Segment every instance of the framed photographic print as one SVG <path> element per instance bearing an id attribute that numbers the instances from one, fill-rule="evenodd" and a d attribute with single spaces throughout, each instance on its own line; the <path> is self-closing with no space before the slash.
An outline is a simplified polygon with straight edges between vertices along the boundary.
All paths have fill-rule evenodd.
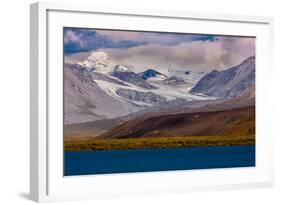
<path id="1" fill-rule="evenodd" d="M 272 19 L 267 17 L 258 17 L 147 10 L 97 8 L 93 5 L 84 5 L 48 3 L 31 4 L 31 181 L 31 199 L 37 201 L 62 200 L 135 195 L 139 194 L 164 193 L 272 186 L 273 179 L 272 154 L 272 134 L 270 123 L 271 114 L 266 109 L 270 104 L 267 92 L 270 88 L 270 71 L 272 67 Z"/>

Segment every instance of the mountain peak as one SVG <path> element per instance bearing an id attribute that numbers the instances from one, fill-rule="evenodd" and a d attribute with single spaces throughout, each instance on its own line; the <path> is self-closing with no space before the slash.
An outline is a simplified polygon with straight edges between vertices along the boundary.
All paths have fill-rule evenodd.
<path id="1" fill-rule="evenodd" d="M 155 70 L 151 68 L 148 69 L 144 72 L 151 72 L 160 73 Z"/>
<path id="2" fill-rule="evenodd" d="M 78 63 L 80 65 L 87 68 L 91 71 L 98 69 L 102 69 L 102 68 L 107 66 L 109 62 L 109 60 L 108 55 L 104 52 L 100 51 L 98 52 L 92 52 L 90 56 L 87 59 L 83 61 Z"/>
<path id="3" fill-rule="evenodd" d="M 118 64 L 117 66 L 116 64 L 114 71 L 112 72 L 131 72 L 128 68 L 120 64 Z"/>
<path id="4" fill-rule="evenodd" d="M 151 69 L 147 69 L 146 71 L 139 73 L 140 77 L 145 80 L 149 79 L 150 78 L 160 77 L 163 78 L 166 76 L 161 73 L 155 70 L 150 68 Z"/>
<path id="5" fill-rule="evenodd" d="M 240 96 L 243 92 L 253 85 L 255 81 L 255 57 L 251 56 L 243 61 L 239 65 L 220 71 L 214 70 L 202 77 L 198 83 L 192 88 L 191 93 L 199 93 L 204 94 L 210 96 L 222 98 L 228 98 Z"/>
<path id="6" fill-rule="evenodd" d="M 90 61 L 104 63 L 102 64 L 107 64 L 109 60 L 108 57 L 108 56 L 105 52 L 101 51 L 96 51 L 98 52 L 92 52 L 90 56 L 87 59 Z"/>

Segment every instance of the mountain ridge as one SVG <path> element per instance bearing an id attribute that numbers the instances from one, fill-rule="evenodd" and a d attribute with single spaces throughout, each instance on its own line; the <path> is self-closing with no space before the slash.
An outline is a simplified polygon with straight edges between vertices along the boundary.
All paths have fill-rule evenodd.
<path id="1" fill-rule="evenodd" d="M 166 115 L 144 118 L 137 118 L 126 122 L 113 128 L 97 137 L 97 139 L 124 139 L 129 138 L 152 137 L 163 137 L 196 136 L 225 135 L 238 133 L 241 134 L 254 134 L 255 130 L 255 109 L 254 105 L 249 107 L 238 108 L 219 111 L 203 112 L 187 113 Z"/>
<path id="2" fill-rule="evenodd" d="M 165 79 L 166 77 L 165 75 L 155 70 L 150 68 L 150 69 L 145 70 L 144 72 L 138 73 L 138 74 L 142 79 L 147 80 L 151 78 L 155 78 L 157 77 L 161 79 Z"/>
<path id="3" fill-rule="evenodd" d="M 134 72 L 126 66 L 110 62 L 108 55 L 104 52 L 93 52 L 86 60 L 76 64 L 64 63 L 64 79 L 65 89 L 64 94 L 65 98 L 64 102 L 65 110 L 65 124 L 71 124 L 89 122 L 97 120 L 111 119 L 122 116 L 126 116 L 136 112 L 137 113 L 146 110 L 166 110 L 166 108 L 174 107 L 183 108 L 191 101 L 205 102 L 210 104 L 212 108 L 216 104 L 211 101 L 222 99 L 227 99 L 227 97 L 219 95 L 219 97 L 206 96 L 211 93 L 207 93 L 194 92 L 196 86 L 206 80 L 210 80 L 211 88 L 214 84 L 216 88 L 210 91 L 217 92 L 217 88 L 224 88 L 228 86 L 216 86 L 217 80 L 225 80 L 222 82 L 228 82 L 222 72 L 228 72 L 228 76 L 230 81 L 237 75 L 244 76 L 244 68 L 251 76 L 253 67 L 251 65 L 253 60 L 245 60 L 247 66 L 238 65 L 230 68 L 231 72 L 227 71 L 213 71 L 205 75 L 199 81 L 199 77 L 205 73 L 189 71 L 187 75 L 184 70 L 169 71 L 169 76 L 151 68 L 139 73 Z M 225 103 L 217 106 L 228 107 L 233 107 L 230 103 L 236 103 L 243 104 L 244 101 L 254 101 L 255 93 L 255 88 L 254 83 L 250 82 L 242 89 L 238 89 L 240 94 L 231 96 L 229 103 Z M 237 95 L 242 97 L 236 100 Z M 198 83 L 192 88 L 194 82 Z M 240 80 L 238 84 L 244 81 Z M 198 86 L 201 88 L 205 86 Z"/>
<path id="4" fill-rule="evenodd" d="M 236 97 L 240 95 L 255 82 L 255 56 L 251 56 L 242 62 L 238 65 L 225 70 L 221 71 L 214 70 L 202 77 L 198 83 L 191 89 L 191 93 L 201 93 L 210 96 L 226 98 Z"/>

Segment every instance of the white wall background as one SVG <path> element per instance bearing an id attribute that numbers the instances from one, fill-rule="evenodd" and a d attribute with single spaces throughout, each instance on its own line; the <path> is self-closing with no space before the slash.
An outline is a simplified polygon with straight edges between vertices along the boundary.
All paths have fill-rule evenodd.
<path id="1" fill-rule="evenodd" d="M 29 184 L 29 4 L 35 2 L 28 0 L 7 0 L 1 1 L 0 12 L 1 31 L 0 34 L 0 146 L 0 204 L 31 204 L 32 202 L 28 200 Z M 275 175 L 276 182 L 274 188 L 264 189 L 241 190 L 199 193 L 192 193 L 163 196 L 152 196 L 103 200 L 76 202 L 66 202 L 66 204 L 123 204 L 121 205 L 141 204 L 214 204 L 218 205 L 223 204 L 233 205 L 242 204 L 281 204 L 281 163 L 280 159 L 281 153 L 281 128 L 281 111 L 280 107 L 281 103 L 281 69 L 280 57 L 281 45 L 280 41 L 281 35 L 281 16 L 279 0 L 262 0 L 258 1 L 242 0 L 214 0 L 210 1 L 196 0 L 139 0 L 135 1 L 131 0 L 93 0 L 91 2 L 104 6 L 134 8 L 144 8 L 170 10 L 179 10 L 224 13 L 269 16 L 273 16 L 275 21 L 275 68 L 263 68 L 272 73 L 272 80 L 275 81 L 275 89 L 273 93 L 276 95 L 274 105 L 274 120 L 272 124 L 275 134 Z M 83 0 L 77 2 L 83 2 Z"/>

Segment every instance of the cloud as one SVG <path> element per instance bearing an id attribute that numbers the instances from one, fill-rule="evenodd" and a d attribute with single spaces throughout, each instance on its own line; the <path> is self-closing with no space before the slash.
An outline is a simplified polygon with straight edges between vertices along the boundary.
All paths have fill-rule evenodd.
<path id="1" fill-rule="evenodd" d="M 105 35 L 93 29 L 85 29 L 69 28 L 65 28 L 64 33 L 64 51 L 66 55 L 72 54 L 78 52 L 83 52 L 87 51 L 96 50 L 100 48 L 127 48 L 147 44 L 146 42 L 140 41 L 133 41 L 126 39 L 118 41 L 115 41 L 111 36 Z"/>
<path id="2" fill-rule="evenodd" d="M 65 28 L 64 33 L 64 50 L 66 54 L 72 54 L 76 52 L 83 52 L 87 51 L 96 50 L 100 48 L 129 48 L 138 46 L 151 44 L 168 45 L 174 45 L 179 44 L 183 42 L 188 42 L 200 40 L 211 40 L 215 36 L 207 35 L 201 35 L 179 34 L 168 33 L 150 32 L 139 32 L 129 31 L 107 30 L 84 29 L 76 28 Z"/>
<path id="3" fill-rule="evenodd" d="M 156 32 L 141 32 L 129 31 L 107 30 L 95 30 L 101 35 L 106 36 L 111 39 L 115 42 L 118 42 L 126 40 L 138 42 L 145 42 L 148 44 L 172 45 L 178 44 L 184 42 L 188 42 L 200 40 L 210 40 L 214 37 L 211 35 L 189 34 L 174 33 Z"/>
<path id="4" fill-rule="evenodd" d="M 73 55 L 69 55 L 65 56 L 65 62 L 74 63 L 85 60 L 90 54 L 88 53 L 94 50 L 106 52 L 113 63 L 127 65 L 133 68 L 137 71 L 141 71 L 150 68 L 154 68 L 164 72 L 169 69 L 176 70 L 184 69 L 185 70 L 194 70 L 207 71 L 215 69 L 222 70 L 238 64 L 248 57 L 255 54 L 255 38 L 245 37 L 194 35 L 184 35 L 161 33 L 133 32 L 96 30 L 86 29 L 87 30 L 79 29 L 69 29 L 65 34 L 65 49 L 68 48 Z"/>
<path id="5" fill-rule="evenodd" d="M 125 49 L 98 49 L 105 51 L 109 56 L 111 60 L 117 63 L 134 66 L 137 69 L 143 70 L 152 67 L 164 71 L 168 69 L 178 69 L 207 71 L 215 69 L 222 70 L 238 64 L 248 57 L 254 55 L 255 55 L 255 38 L 225 37 L 219 37 L 214 41 L 199 41 L 187 42 L 172 46 L 152 44 Z"/>
<path id="6" fill-rule="evenodd" d="M 84 45 L 83 41 L 84 40 L 80 39 L 81 33 L 80 35 L 75 32 L 74 30 L 69 29 L 65 31 L 64 34 L 64 43 L 66 44 L 71 43 L 75 43 L 79 45 L 81 47 L 85 46 Z"/>

